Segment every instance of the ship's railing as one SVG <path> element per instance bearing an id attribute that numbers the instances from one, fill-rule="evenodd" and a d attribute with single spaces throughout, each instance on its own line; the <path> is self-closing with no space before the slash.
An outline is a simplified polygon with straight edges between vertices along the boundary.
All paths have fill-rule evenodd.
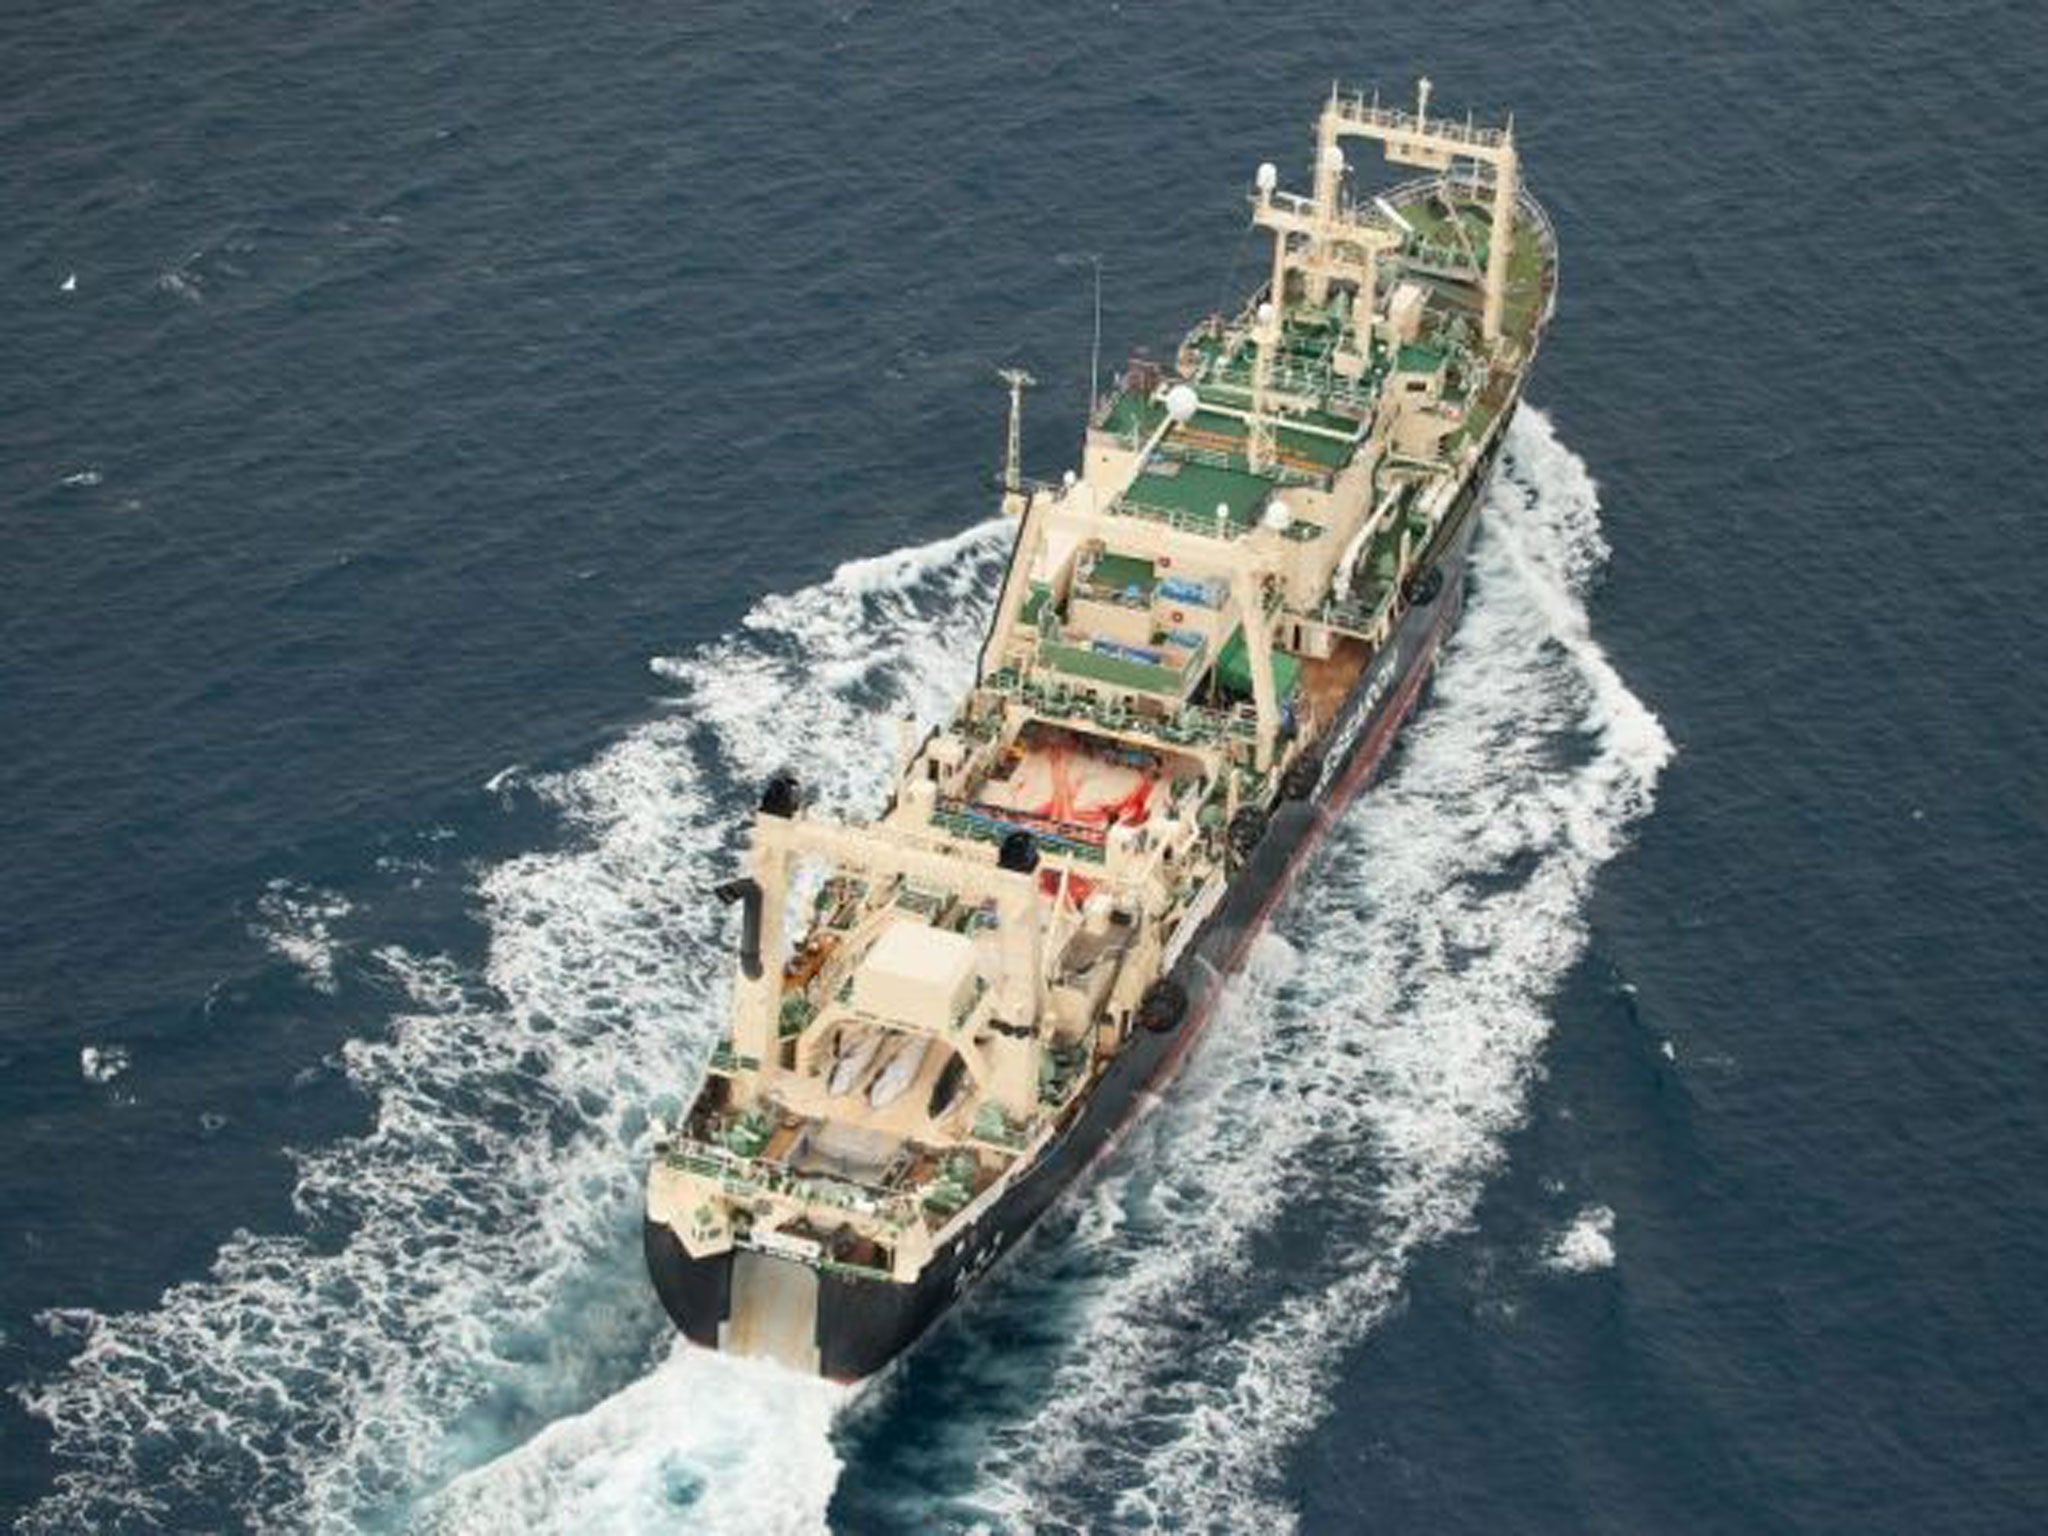
<path id="1" fill-rule="evenodd" d="M 1258 718 L 1255 706 L 1245 705 L 1230 709 L 1221 709 L 1191 705 L 1169 720 L 1161 722 L 1155 733 L 1175 743 L 1204 743 L 1221 744 L 1234 739 L 1243 740 L 1256 738 L 1258 728 Z"/>
<path id="2" fill-rule="evenodd" d="M 1086 681 L 1175 698 L 1184 698 L 1205 665 L 1206 646 L 1196 645 L 1176 663 L 1166 651 L 1155 652 L 1162 658 L 1156 662 L 1095 648 L 1101 644 L 1083 636 L 1065 637 L 1056 633 L 1042 637 L 1037 648 L 1040 665 Z"/>
<path id="3" fill-rule="evenodd" d="M 1302 613 L 1301 618 L 1327 624 L 1339 630 L 1369 636 L 1388 617 L 1399 595 L 1399 581 L 1388 583 L 1369 600 L 1328 600 L 1316 610 Z"/>
<path id="4" fill-rule="evenodd" d="M 1455 248 L 1417 240 L 1406 263 L 1408 269 L 1425 275 L 1457 281 L 1477 283 L 1483 276 L 1483 270 L 1464 258 L 1463 253 Z"/>
<path id="5" fill-rule="evenodd" d="M 1096 830 L 1067 826 L 1039 817 L 949 797 L 938 804 L 931 815 L 931 824 L 954 836 L 1000 845 L 1011 833 L 1019 830 L 1030 831 L 1044 849 L 1101 864 L 1107 855 Z"/>
<path id="6" fill-rule="evenodd" d="M 1350 382 L 1333 378 L 1329 365 L 1330 349 L 1326 344 L 1311 361 L 1291 352 L 1275 358 L 1268 367 L 1268 387 L 1272 392 L 1294 394 L 1318 400 L 1340 383 Z M 1256 368 L 1256 342 L 1227 357 L 1220 356 L 1206 361 L 1198 379 L 1232 391 L 1249 393 Z"/>
<path id="7" fill-rule="evenodd" d="M 1228 517 L 1218 517 L 1214 512 L 1196 512 L 1155 504 L 1125 496 L 1113 503 L 1112 511 L 1118 514 L 1164 523 L 1178 531 L 1196 533 L 1219 539 L 1230 540 L 1239 537 L 1244 530 Z"/>
<path id="8" fill-rule="evenodd" d="M 1084 719 L 1115 733 L 1147 736 L 1175 745 L 1218 744 L 1257 737 L 1256 706 L 1245 704 L 1222 709 L 1189 703 L 1161 715 L 1129 708 L 1118 700 L 1097 699 L 1085 690 L 1072 690 L 1024 675 L 1011 666 L 993 675 L 996 686 L 1009 690 L 1036 713 L 1050 718 Z M 1100 850 L 1082 849 L 1083 856 L 1101 858 Z"/>
<path id="9" fill-rule="evenodd" d="M 1490 201 L 1496 183 L 1492 168 L 1474 164 L 1469 169 L 1456 173 L 1440 173 L 1412 179 L 1397 184 L 1380 194 L 1397 208 L 1409 202 L 1422 200 L 1440 191 L 1482 203 Z M 1518 183 L 1516 204 L 1519 218 L 1533 230 L 1547 257 L 1555 262 L 1558 245 L 1555 229 L 1547 212 L 1524 183 Z"/>
<path id="10" fill-rule="evenodd" d="M 1413 113 L 1367 101 L 1360 93 L 1349 100 L 1340 98 L 1333 104 L 1341 120 L 1382 130 L 1428 136 L 1440 140 L 1482 148 L 1495 148 L 1507 141 L 1505 130 L 1474 123 L 1463 123 L 1447 118 L 1424 119 Z"/>
<path id="11" fill-rule="evenodd" d="M 1334 374 L 1330 384 L 1329 397 L 1332 404 L 1345 406 L 1363 413 L 1369 413 L 1377 403 L 1378 391 L 1369 381 L 1369 376 L 1355 380 Z"/>
<path id="12" fill-rule="evenodd" d="M 1524 184 L 1518 187 L 1517 208 L 1519 217 L 1534 230 L 1548 270 L 1548 281 L 1544 299 L 1543 322 L 1547 323 L 1553 313 L 1561 274 L 1560 249 L 1556 232 L 1547 212 Z"/>
<path id="13" fill-rule="evenodd" d="M 1260 472 L 1279 486 L 1303 486 L 1325 490 L 1335 471 L 1283 448 L 1277 461 Z M 1244 454 L 1181 439 L 1161 447 L 1160 457 L 1205 464 L 1228 469 L 1241 469 L 1246 462 Z M 1213 512 L 1182 512 L 1191 522 L 1187 525 L 1196 532 L 1210 532 Z M 1172 510 L 1139 501 L 1134 515 L 1170 514 Z M 1300 426 L 1281 413 L 1270 417 L 1279 432 Z M 1111 506 L 1112 512 L 1133 512 L 1128 498 L 1121 498 Z M 1233 525 L 1218 537 L 1236 538 L 1243 530 Z"/>
<path id="14" fill-rule="evenodd" d="M 1305 216 L 1314 216 L 1319 212 L 1318 205 L 1312 197 L 1276 189 L 1269 194 L 1273 204 L 1295 214 Z"/>
<path id="15" fill-rule="evenodd" d="M 1476 164 L 1461 174 L 1444 173 L 1411 179 L 1386 190 L 1382 195 L 1398 208 L 1405 203 L 1419 201 L 1441 191 L 1447 198 L 1461 196 L 1481 203 L 1490 202 L 1496 182 L 1491 167 Z M 1518 182 L 1516 204 L 1518 220 L 1533 232 L 1548 270 L 1541 320 L 1547 322 L 1553 311 L 1561 274 L 1559 241 L 1549 214 L 1524 183 Z"/>
<path id="16" fill-rule="evenodd" d="M 1223 745 L 1231 741 L 1255 739 L 1257 732 L 1257 714 L 1254 706 L 1247 704 L 1226 709 L 1190 703 L 1160 716 L 1120 708 L 1113 702 L 1086 701 L 1055 713 L 1085 717 L 1106 729 L 1122 733 L 1148 736 L 1175 745 Z"/>
<path id="17" fill-rule="evenodd" d="M 920 1217 L 916 1193 L 882 1188 L 833 1175 L 807 1175 L 761 1159 L 746 1157 L 716 1144 L 678 1138 L 665 1155 L 668 1165 L 715 1182 L 724 1192 L 742 1197 L 767 1193 L 812 1206 L 828 1206 L 899 1228 L 906 1227 Z"/>
<path id="18" fill-rule="evenodd" d="M 1179 443 L 1161 452 L 1163 457 L 1219 468 L 1230 469 L 1241 456 L 1217 449 L 1193 443 Z"/>
<path id="19" fill-rule="evenodd" d="M 1517 207 L 1519 216 L 1534 229 L 1546 255 L 1555 261 L 1558 248 L 1558 241 L 1554 227 L 1546 210 L 1525 185 L 1518 188 Z"/>

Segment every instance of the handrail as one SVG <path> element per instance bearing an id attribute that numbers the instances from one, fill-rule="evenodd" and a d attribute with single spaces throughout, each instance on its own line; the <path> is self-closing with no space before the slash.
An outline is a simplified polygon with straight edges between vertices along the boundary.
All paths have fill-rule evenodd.
<path id="1" fill-rule="evenodd" d="M 1482 202 L 1490 195 L 1496 181 L 1490 167 L 1479 166 L 1469 175 L 1438 174 L 1414 178 L 1398 183 L 1384 191 L 1381 196 L 1398 208 L 1407 200 L 1418 199 L 1438 191 L 1463 192 Z M 1532 194 L 1524 180 L 1517 185 L 1517 211 L 1534 229 L 1547 255 L 1555 259 L 1557 236 L 1549 214 Z"/>
<path id="2" fill-rule="evenodd" d="M 1497 147 L 1507 142 L 1506 130 L 1474 124 L 1469 126 L 1447 118 L 1427 119 L 1399 109 L 1367 103 L 1362 93 L 1348 100 L 1339 97 L 1331 103 L 1341 120 L 1390 131 L 1412 133 L 1487 148 Z"/>
<path id="3" fill-rule="evenodd" d="M 1518 181 L 1516 200 L 1517 215 L 1533 232 L 1551 274 L 1542 318 L 1547 321 L 1554 308 L 1556 294 L 1561 278 L 1560 248 L 1555 228 L 1546 210 L 1524 182 Z M 1483 202 L 1495 184 L 1491 168 L 1480 166 L 1467 176 L 1434 175 L 1415 178 L 1400 183 L 1381 194 L 1398 208 L 1406 200 L 1420 199 L 1441 190 L 1447 193 L 1463 192 Z"/>
<path id="4" fill-rule="evenodd" d="M 1123 496 L 1114 503 L 1111 510 L 1119 514 L 1165 523 L 1178 531 L 1201 534 L 1220 539 L 1233 540 L 1241 536 L 1241 531 L 1231 519 L 1218 519 L 1214 513 L 1194 513 Z"/>
<path id="5" fill-rule="evenodd" d="M 887 1189 L 837 1175 L 804 1175 L 784 1165 L 744 1156 L 716 1144 L 682 1136 L 665 1154 L 666 1160 L 698 1174 L 766 1188 L 770 1192 L 812 1204 L 823 1204 L 868 1215 L 901 1227 L 916 1219 L 917 1199 L 915 1191 Z"/>

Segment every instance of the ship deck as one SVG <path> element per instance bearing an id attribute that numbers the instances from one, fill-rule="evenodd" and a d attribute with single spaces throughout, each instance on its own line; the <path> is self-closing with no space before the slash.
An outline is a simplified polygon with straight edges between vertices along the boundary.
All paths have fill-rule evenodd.
<path id="1" fill-rule="evenodd" d="M 1201 764 L 1191 756 L 1146 747 L 1124 737 L 1034 723 L 1025 728 L 1002 764 L 963 799 L 942 798 L 932 815 L 934 823 L 953 833 L 996 843 L 1017 829 L 1030 832 L 1045 851 L 1099 862 L 1112 824 L 1140 825 L 1202 778 Z"/>
<path id="2" fill-rule="evenodd" d="M 1262 475 L 1252 471 L 1246 456 L 1248 429 L 1237 415 L 1204 408 L 1160 447 L 1160 461 L 1235 479 L 1217 486 L 1196 475 L 1175 486 L 1173 473 L 1142 475 L 1126 498 L 1135 512 L 1154 512 L 1177 520 L 1211 518 L 1219 504 L 1229 505 L 1231 526 L 1242 532 L 1276 484 L 1326 481 L 1350 461 L 1358 442 L 1348 440 L 1370 416 L 1381 385 L 1396 360 L 1378 343 L 1361 378 L 1345 379 L 1331 367 L 1346 320 L 1334 306 L 1322 309 L 1290 302 L 1269 383 L 1284 399 L 1273 437 L 1278 463 Z M 1477 326 L 1483 299 L 1479 285 L 1491 240 L 1490 218 L 1484 208 L 1461 197 L 1447 202 L 1438 179 L 1430 176 L 1389 190 L 1385 195 L 1415 231 L 1386 280 L 1422 283 L 1440 303 Z M 1502 329 L 1511 338 L 1532 339 L 1555 286 L 1555 240 L 1542 213 L 1526 198 L 1518 209 L 1503 298 Z M 1193 368 L 1207 403 L 1249 406 L 1256 346 L 1205 325 L 1186 340 L 1182 363 Z M 1164 420 L 1164 405 L 1148 393 L 1126 389 L 1105 399 L 1096 425 L 1136 446 Z M 1494 399 L 1472 400 L 1464 440 L 1481 436 L 1498 406 Z"/>
<path id="3" fill-rule="evenodd" d="M 829 1063 L 825 1077 L 791 1076 L 778 1083 L 778 1094 L 787 1112 L 813 1124 L 830 1121 L 877 1134 L 893 1143 L 955 1139 L 957 1132 L 943 1128 L 955 1115 L 951 1108 L 934 1119 L 927 1107 L 939 1077 L 954 1051 L 935 1039 L 907 1087 L 887 1105 L 877 1108 L 868 1101 L 866 1091 L 874 1072 L 866 1073 L 853 1090 L 837 1094 L 830 1092 Z M 782 1150 L 785 1159 L 795 1142 Z"/>
<path id="4" fill-rule="evenodd" d="M 1319 728 L 1334 719 L 1372 655 L 1372 650 L 1362 638 L 1344 635 L 1336 642 L 1328 658 L 1302 657 L 1299 676 L 1301 689 L 1309 717 Z"/>
<path id="5" fill-rule="evenodd" d="M 1017 812 L 1078 831 L 1101 828 L 1113 823 L 1140 825 L 1148 818 L 1162 771 L 1156 754 L 1111 746 L 1064 730 L 1033 729 L 1022 733 L 1000 776 L 990 778 L 978 788 L 975 805 L 1000 813 Z"/>

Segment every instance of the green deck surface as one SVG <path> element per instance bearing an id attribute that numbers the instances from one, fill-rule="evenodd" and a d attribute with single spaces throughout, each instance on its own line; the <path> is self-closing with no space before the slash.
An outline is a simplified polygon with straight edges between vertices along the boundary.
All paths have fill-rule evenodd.
<path id="1" fill-rule="evenodd" d="M 1241 625 L 1233 634 L 1218 657 L 1216 676 L 1225 688 L 1243 697 L 1251 697 L 1254 691 L 1247 644 Z M 1285 700 L 1294 692 L 1299 678 L 1300 662 L 1296 657 L 1275 649 L 1272 654 L 1272 672 L 1276 699 Z"/>
<path id="2" fill-rule="evenodd" d="M 1154 584 L 1155 574 L 1152 562 L 1141 558 L 1105 552 L 1095 557 L 1085 579 L 1090 586 L 1122 593 L 1134 587 L 1148 596 Z"/>
<path id="3" fill-rule="evenodd" d="M 1357 450 L 1352 442 L 1289 428 L 1286 417 L 1275 417 L 1275 441 L 1283 460 L 1268 476 L 1251 476 L 1244 449 L 1249 429 L 1244 421 L 1207 407 L 1187 427 L 1166 434 L 1161 455 L 1182 461 L 1182 475 L 1141 476 L 1130 500 L 1201 522 L 1211 518 L 1219 501 L 1230 505 L 1232 528 L 1248 527 L 1264 497 L 1252 487 L 1310 481 L 1342 471 Z M 1438 335 L 1400 349 L 1397 359 L 1376 343 L 1365 380 L 1343 381 L 1331 368 L 1335 349 L 1346 330 L 1345 303 L 1320 307 L 1297 301 L 1287 308 L 1274 361 L 1274 387 L 1330 404 L 1364 409 L 1391 367 L 1432 374 L 1454 363 L 1457 350 Z M 1490 216 L 1484 207 L 1461 205 L 1455 218 L 1429 197 L 1402 201 L 1401 212 L 1417 231 L 1408 248 L 1409 263 L 1449 260 L 1469 274 L 1461 279 L 1394 262 L 1382 281 L 1414 280 L 1432 292 L 1433 327 L 1462 317 L 1462 326 L 1476 326 L 1480 293 L 1477 284 L 1489 250 Z M 1532 331 L 1545 296 L 1545 257 L 1535 229 L 1518 214 L 1507 274 L 1503 322 L 1510 336 L 1525 337 Z M 1195 333 L 1188 343 L 1202 361 L 1204 405 L 1249 408 L 1258 346 L 1241 339 L 1235 356 L 1226 358 L 1226 338 Z M 1123 392 L 1110 401 L 1103 428 L 1133 445 L 1142 441 L 1164 421 L 1164 407 Z M 1360 423 L 1339 411 L 1314 409 L 1293 420 L 1349 435 Z M 1491 411 L 1475 400 L 1474 419 L 1462 432 L 1467 440 L 1483 429 Z M 1203 485 L 1197 471 L 1234 476 L 1232 485 Z M 1467 268 L 1467 245 L 1478 269 Z"/>
<path id="4" fill-rule="evenodd" d="M 1275 438 L 1277 447 L 1283 452 L 1330 470 L 1341 468 L 1353 455 L 1354 445 L 1313 434 L 1287 430 L 1283 419 L 1277 419 Z M 1196 431 L 1228 436 L 1241 441 L 1249 435 L 1248 425 L 1242 420 L 1215 412 L 1201 411 L 1191 420 L 1190 427 Z M 1311 419 L 1324 418 L 1320 424 L 1328 424 L 1341 420 L 1317 412 Z M 1342 423 L 1342 430 L 1355 430 L 1357 424 L 1346 421 Z"/>
<path id="5" fill-rule="evenodd" d="M 1434 197 L 1406 203 L 1399 210 L 1414 230 L 1416 239 L 1427 244 L 1463 250 L 1450 216 L 1445 213 Z M 1473 206 L 1460 206 L 1461 223 L 1478 263 L 1483 267 L 1488 250 L 1490 233 L 1490 213 Z"/>
<path id="6" fill-rule="evenodd" d="M 1240 530 L 1251 526 L 1274 487 L 1265 477 L 1238 470 L 1193 463 L 1179 463 L 1173 474 L 1143 473 L 1134 480 L 1126 498 L 1131 502 L 1196 516 L 1212 516 L 1219 503 L 1228 507 L 1231 524 Z"/>
<path id="7" fill-rule="evenodd" d="M 1188 680 L 1182 670 L 1162 665 L 1149 665 L 1130 658 L 1098 652 L 1089 647 L 1048 640 L 1039 644 L 1040 663 L 1069 674 L 1131 690 L 1178 696 L 1184 692 Z"/>
<path id="8" fill-rule="evenodd" d="M 1123 391 L 1116 397 L 1101 429 L 1125 437 L 1143 437 L 1155 429 L 1165 414 L 1163 406 L 1153 404 L 1128 391 Z"/>
<path id="9" fill-rule="evenodd" d="M 1424 343 L 1412 343 L 1400 346 L 1396 364 L 1399 370 L 1422 373 L 1432 373 L 1443 368 L 1447 355 L 1444 348 Z"/>

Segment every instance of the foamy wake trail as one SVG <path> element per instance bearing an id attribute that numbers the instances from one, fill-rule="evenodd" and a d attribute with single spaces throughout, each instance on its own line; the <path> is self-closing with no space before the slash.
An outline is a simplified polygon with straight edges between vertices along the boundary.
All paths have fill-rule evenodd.
<path id="1" fill-rule="evenodd" d="M 1622 682 L 1589 631 L 1584 591 L 1606 557 L 1593 482 L 1541 413 L 1523 411 L 1490 502 L 1467 612 L 1392 774 L 1346 817 L 1328 852 L 1264 938 L 1166 1113 L 1153 1117 L 1110 1194 L 1120 1205 L 1042 1408 L 1025 1422 L 993 1429 L 972 1506 L 999 1527 L 1026 1529 L 1274 1530 L 1292 1524 L 1283 1457 L 1320 1418 L 1335 1372 L 1389 1309 L 1415 1251 L 1467 1226 L 1538 1069 L 1553 990 L 1583 949 L 1588 885 L 1647 808 L 1671 748 L 1657 720 Z"/>
<path id="2" fill-rule="evenodd" d="M 841 1469 L 829 1439 L 831 1419 L 847 1389 L 793 1376 L 776 1367 L 709 1353 L 678 1342 L 661 1366 L 583 1414 L 552 1423 L 518 1450 L 454 1482 L 415 1515 L 415 1529 L 423 1536 L 499 1536 L 510 1529 L 526 1536 L 626 1535 L 684 1530 L 804 1536 L 826 1529 L 826 1509 Z"/>
<path id="3" fill-rule="evenodd" d="M 894 754 L 893 714 L 937 718 L 965 686 L 1005 544 L 998 524 L 956 538 L 841 569 L 829 583 L 761 603 L 734 637 L 656 669 L 678 687 L 678 707 L 577 771 L 536 782 L 584 832 L 574 850 L 511 860 L 480 881 L 490 955 L 480 978 L 441 958 L 380 952 L 415 1004 L 347 1057 L 376 1117 L 367 1136 L 300 1155 L 301 1237 L 238 1236 L 207 1279 L 176 1288 L 145 1315 L 51 1317 L 83 1340 L 74 1367 L 30 1397 L 54 1428 L 63 1484 L 26 1522 L 29 1530 L 186 1528 L 191 1513 L 234 1509 L 260 1529 L 817 1530 L 839 1471 L 826 1432 L 840 1399 L 828 1388 L 669 1348 L 639 1272 L 637 1233 L 644 1104 L 686 1086 L 721 1022 L 729 950 L 704 889 L 727 872 L 754 784 L 789 763 L 832 805 L 872 809 Z M 974 1427 L 984 1454 L 973 1509 L 1006 1528 L 1245 1529 L 1289 1522 L 1279 1460 L 1317 1418 L 1332 1371 L 1386 1311 L 1416 1250 L 1466 1225 L 1538 1066 L 1551 991 L 1582 948 L 1586 888 L 1648 804 L 1669 744 L 1590 637 L 1583 592 L 1604 558 L 1593 484 L 1541 415 L 1524 411 L 1490 507 L 1470 608 L 1397 769 L 1343 824 L 1326 859 L 1282 915 L 1169 1105 L 1089 1198 L 1071 1237 L 1098 1265 L 1041 1409 Z M 962 1523 L 957 1504 L 906 1521 L 922 1529 Z M 1289 1266 L 1262 1266 L 1285 1240 Z"/>
<path id="4" fill-rule="evenodd" d="M 648 1522 L 671 1528 L 691 1486 L 698 1528 L 776 1529 L 740 1486 L 781 1487 L 817 1520 L 831 1475 L 822 1398 L 780 1423 L 792 1400 L 747 1374 L 673 1360 L 637 1382 L 671 1337 L 640 1272 L 637 1229 L 648 1103 L 686 1091 L 721 1022 L 730 954 L 708 886 L 728 873 L 747 805 L 766 772 L 793 763 L 829 804 L 873 809 L 887 778 L 895 712 L 934 717 L 965 687 L 1005 543 L 992 523 L 933 545 L 843 567 L 828 583 L 761 603 L 738 634 L 687 660 L 655 664 L 677 687 L 676 707 L 579 769 L 532 782 L 578 830 L 568 851 L 520 856 L 483 874 L 476 894 L 489 945 L 482 971 L 388 946 L 372 956 L 402 1000 L 398 1018 L 366 1024 L 344 1059 L 373 1113 L 367 1134 L 297 1153 L 300 1233 L 235 1236 L 204 1278 L 173 1287 L 148 1313 L 51 1312 L 44 1324 L 80 1343 L 69 1369 L 23 1395 L 53 1430 L 58 1490 L 23 1518 L 26 1531 L 219 1529 L 226 1511 L 257 1529 L 566 1528 L 576 1521 L 548 1513 L 547 1489 L 592 1514 L 584 1529 L 630 1530 L 629 1500 L 605 1504 L 609 1478 L 652 1477 Z"/>

